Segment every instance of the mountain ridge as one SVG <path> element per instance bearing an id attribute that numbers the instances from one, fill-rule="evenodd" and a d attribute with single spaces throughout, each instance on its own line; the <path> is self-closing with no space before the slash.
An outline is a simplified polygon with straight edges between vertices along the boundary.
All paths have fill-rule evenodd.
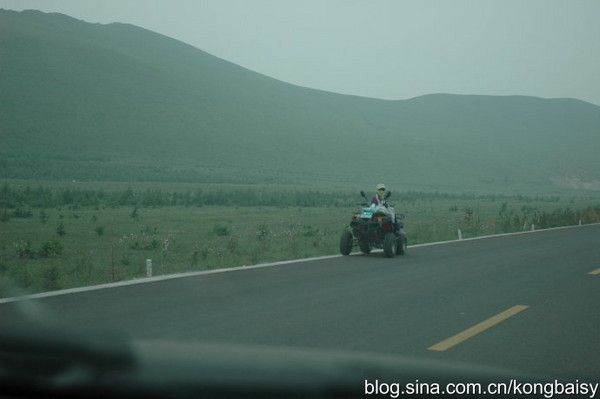
<path id="1" fill-rule="evenodd" d="M 460 97 L 464 96 L 469 97 L 493 97 L 497 98 L 508 97 L 521 97 L 534 99 L 551 100 L 570 100 L 600 108 L 600 105 L 576 98 L 570 97 L 542 97 L 529 95 L 515 94 L 498 95 L 469 93 L 471 94 L 463 94 L 440 92 L 424 94 L 408 98 L 398 99 L 388 99 L 375 97 L 371 97 L 355 94 L 346 94 L 315 88 L 300 85 L 282 80 L 234 63 L 211 54 L 195 46 L 185 42 L 134 24 L 122 22 L 99 23 L 95 22 L 91 22 L 65 14 L 57 12 L 45 12 L 33 9 L 28 9 L 21 11 L 0 8 L 0 12 L 4 12 L 18 14 L 29 14 L 44 18 L 46 16 L 57 17 L 69 22 L 76 21 L 83 25 L 91 25 L 99 27 L 116 27 L 129 29 L 165 39 L 183 47 L 187 47 L 211 57 L 247 71 L 287 85 L 309 90 L 348 97 L 353 97 L 388 102 L 410 101 L 421 98 L 451 96 Z"/>
<path id="2" fill-rule="evenodd" d="M 0 11 L 4 33 L 0 50 L 1 86 L 6 88 L 0 96 L 3 147 L 0 151 L 0 177 L 13 178 L 182 181 L 251 183 L 348 184 L 384 180 L 419 189 L 486 190 L 556 187 L 556 179 L 574 177 L 586 181 L 600 180 L 600 164 L 594 154 L 599 147 L 600 107 L 578 99 L 545 99 L 521 95 L 505 96 L 430 94 L 403 100 L 388 100 L 339 94 L 286 83 L 228 62 L 182 42 L 128 23 L 92 24 L 60 14 Z M 484 182 L 508 182 L 497 187 Z"/>

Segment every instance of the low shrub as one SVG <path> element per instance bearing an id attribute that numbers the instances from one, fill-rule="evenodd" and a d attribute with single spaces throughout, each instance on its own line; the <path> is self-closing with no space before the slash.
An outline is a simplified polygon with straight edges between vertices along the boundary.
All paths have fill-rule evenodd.
<path id="1" fill-rule="evenodd" d="M 138 234 L 131 233 L 131 234 L 123 236 L 119 241 L 119 243 L 124 245 L 130 249 L 137 250 L 154 250 L 159 248 L 161 244 L 160 240 L 157 238 L 144 233 Z"/>
<path id="2" fill-rule="evenodd" d="M 32 247 L 31 242 L 27 241 L 27 242 L 23 241 L 19 241 L 14 244 L 16 253 L 19 258 L 34 258 L 35 256 L 35 252 Z"/>
<path id="3" fill-rule="evenodd" d="M 39 257 L 44 258 L 55 257 L 61 255 L 63 252 L 63 247 L 60 242 L 55 240 L 50 240 L 52 241 L 47 241 L 43 243 L 38 253 Z"/>
<path id="4" fill-rule="evenodd" d="M 213 229 L 213 232 L 218 236 L 226 236 L 230 235 L 230 231 L 228 227 L 227 226 L 219 225 L 215 225 Z"/>
<path id="5" fill-rule="evenodd" d="M 65 228 L 64 223 L 61 222 L 58 226 L 56 230 L 56 232 L 59 236 L 63 237 L 62 236 L 66 235 L 66 231 Z"/>
<path id="6" fill-rule="evenodd" d="M 49 217 L 47 213 L 42 209 L 40 212 L 40 220 L 42 224 L 44 224 L 48 221 Z"/>
<path id="7" fill-rule="evenodd" d="M 59 280 L 60 278 L 60 272 L 57 266 L 53 265 L 43 271 L 43 288 L 50 290 L 56 290 L 60 288 Z"/>
<path id="8" fill-rule="evenodd" d="M 20 207 L 15 209 L 12 213 L 12 217 L 19 218 L 30 218 L 34 215 L 33 214 L 32 210 L 27 208 L 20 208 Z"/>

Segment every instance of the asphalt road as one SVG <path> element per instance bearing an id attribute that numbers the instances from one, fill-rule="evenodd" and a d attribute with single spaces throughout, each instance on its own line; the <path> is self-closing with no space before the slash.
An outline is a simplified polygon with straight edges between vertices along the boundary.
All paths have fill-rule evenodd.
<path id="1" fill-rule="evenodd" d="M 600 274 L 589 274 L 600 268 L 600 224 L 580 227 L 411 248 L 406 256 L 387 259 L 382 254 L 360 255 L 182 278 L 4 304 L 0 304 L 0 322 L 14 325 L 19 323 L 24 312 L 78 329 L 121 331 L 136 339 L 163 339 L 353 350 L 461 361 L 544 375 L 600 376 Z M 433 351 L 428 348 L 517 305 L 523 305 L 527 308 L 443 351 Z"/>

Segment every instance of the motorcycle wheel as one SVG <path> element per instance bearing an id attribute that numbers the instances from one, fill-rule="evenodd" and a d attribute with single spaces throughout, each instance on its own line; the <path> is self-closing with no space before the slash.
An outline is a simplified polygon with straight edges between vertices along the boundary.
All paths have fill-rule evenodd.
<path id="1" fill-rule="evenodd" d="M 368 254 L 371 252 L 371 248 L 369 243 L 367 242 L 359 242 L 359 246 L 362 253 L 367 254 Z"/>
<path id="2" fill-rule="evenodd" d="M 407 250 L 407 239 L 405 236 L 401 236 L 397 238 L 397 242 L 396 253 L 398 255 L 405 255 Z"/>
<path id="3" fill-rule="evenodd" d="M 389 258 L 394 257 L 397 247 L 397 243 L 396 236 L 392 233 L 388 233 L 384 236 L 383 247 L 383 248 L 385 256 Z"/>
<path id="4" fill-rule="evenodd" d="M 340 250 L 341 254 L 345 256 L 350 254 L 353 244 L 353 237 L 351 232 L 346 230 L 342 234 L 340 240 Z"/>

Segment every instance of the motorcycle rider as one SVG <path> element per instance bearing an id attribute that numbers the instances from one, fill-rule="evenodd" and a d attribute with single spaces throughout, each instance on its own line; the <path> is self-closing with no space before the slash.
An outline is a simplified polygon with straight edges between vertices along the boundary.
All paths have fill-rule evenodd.
<path id="1" fill-rule="evenodd" d="M 404 227 L 403 223 L 398 221 L 394 212 L 389 208 L 387 203 L 385 199 L 385 195 L 386 189 L 385 184 L 381 183 L 376 185 L 376 192 L 375 196 L 371 199 L 371 205 L 375 205 L 377 206 L 381 205 L 386 207 L 392 215 L 393 222 L 396 230 L 404 234 Z"/>
<path id="2" fill-rule="evenodd" d="M 371 203 L 373 205 L 382 205 L 387 207 L 387 204 L 385 199 L 384 196 L 386 189 L 385 184 L 381 183 L 376 186 L 376 193 L 374 197 L 372 198 Z"/>

